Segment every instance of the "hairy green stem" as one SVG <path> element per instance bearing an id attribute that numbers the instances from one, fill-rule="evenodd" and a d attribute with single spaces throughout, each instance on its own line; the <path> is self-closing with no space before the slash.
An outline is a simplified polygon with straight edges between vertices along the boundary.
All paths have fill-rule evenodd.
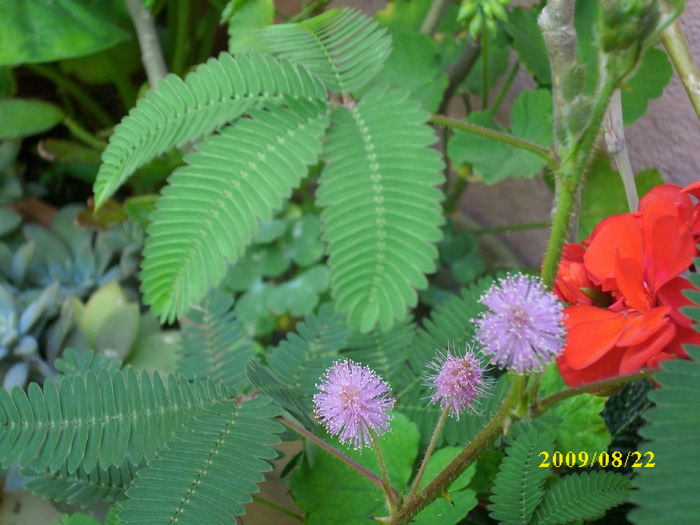
<path id="1" fill-rule="evenodd" d="M 549 55 L 552 79 L 552 88 L 554 103 L 554 124 L 555 148 L 558 152 L 559 146 L 557 140 L 559 125 L 563 116 L 565 103 L 561 88 L 561 82 L 564 72 L 574 63 L 576 56 L 576 33 L 573 26 L 575 7 L 575 0 L 549 0 L 538 17 L 538 23 L 543 35 Z"/>
<path id="2" fill-rule="evenodd" d="M 571 145 L 558 170 L 558 188 L 552 223 L 552 229 L 545 255 L 541 273 L 542 280 L 545 286 L 549 288 L 553 285 L 563 247 L 569 235 L 572 219 L 576 212 L 579 201 L 581 188 L 586 170 L 595 153 L 595 143 L 599 135 L 608 104 L 617 84 L 618 77 L 609 73 L 605 64 L 601 68 L 602 81 L 595 98 L 595 104 L 587 127 L 577 143 Z"/>
<path id="3" fill-rule="evenodd" d="M 683 85 L 698 118 L 700 118 L 700 72 L 689 50 L 679 22 L 676 20 L 667 26 L 660 36 L 662 43 L 670 58 Z M 663 13 L 669 15 L 673 15 L 672 11 L 666 2 L 662 1 L 660 3 Z"/>
<path id="4" fill-rule="evenodd" d="M 509 390 L 498 411 L 477 437 L 456 456 L 445 469 L 438 474 L 425 488 L 406 501 L 403 507 L 393 515 L 388 523 L 392 525 L 399 525 L 408 523 L 423 509 L 447 491 L 450 486 L 497 437 L 502 431 L 503 427 L 512 416 L 512 409 L 519 399 L 527 376 L 515 375 Z"/>
<path id="5" fill-rule="evenodd" d="M 430 120 L 431 123 L 445 126 L 499 142 L 534 153 L 545 160 L 548 164 L 554 168 L 558 166 L 553 154 L 550 150 L 538 145 L 518 138 L 511 135 L 477 125 L 464 121 L 440 115 L 433 115 Z"/>
<path id="6" fill-rule="evenodd" d="M 58 87 L 70 95 L 96 119 L 101 126 L 106 127 L 111 127 L 114 123 L 109 114 L 91 97 L 80 87 L 50 67 L 42 64 L 28 64 L 24 66 L 34 73 L 51 81 Z"/>
<path id="7" fill-rule="evenodd" d="M 432 435 L 418 471 L 413 482 L 412 486 L 406 499 L 410 500 L 413 496 L 418 488 L 433 452 L 437 444 L 438 439 L 441 433 L 449 413 L 449 407 L 445 407 L 442 411 Z"/>
<path id="8" fill-rule="evenodd" d="M 376 455 L 380 469 L 383 490 L 386 495 L 389 505 L 391 513 L 394 513 L 398 507 L 400 499 L 398 494 L 389 481 L 388 473 L 382 452 L 378 442 L 376 433 L 371 429 L 369 429 L 372 445 Z"/>
<path id="9" fill-rule="evenodd" d="M 568 398 L 584 393 L 588 393 L 614 386 L 620 386 L 637 380 L 651 378 L 652 371 L 644 371 L 635 373 L 609 378 L 585 384 L 578 387 L 567 389 L 547 397 L 533 404 L 530 409 L 530 414 L 533 418 L 541 415 L 549 409 L 553 405 Z"/>
<path id="10" fill-rule="evenodd" d="M 150 13 L 144 6 L 140 0 L 126 0 L 126 5 L 137 35 L 141 52 L 142 63 L 146 72 L 150 87 L 154 88 L 158 81 L 167 75 L 167 69 L 158 38 L 155 29 L 154 23 Z"/>
<path id="11" fill-rule="evenodd" d="M 277 419 L 285 425 L 332 455 L 336 457 L 366 478 L 381 489 L 384 490 L 383 480 L 364 467 L 335 448 L 325 442 L 306 429 L 287 419 L 281 416 Z"/>

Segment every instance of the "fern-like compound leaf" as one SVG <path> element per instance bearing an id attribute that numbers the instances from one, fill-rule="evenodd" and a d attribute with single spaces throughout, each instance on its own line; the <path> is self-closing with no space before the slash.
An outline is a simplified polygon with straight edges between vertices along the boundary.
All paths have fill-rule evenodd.
<path id="1" fill-rule="evenodd" d="M 427 287 L 426 273 L 433 271 L 437 250 L 434 244 L 442 236 L 439 227 L 443 220 L 440 204 L 443 194 L 435 187 L 443 181 L 441 160 L 438 151 L 430 147 L 436 140 L 434 132 L 426 123 L 428 115 L 404 95 L 375 88 L 353 107 L 342 107 L 334 112 L 325 153 L 327 162 L 319 181 L 318 204 L 325 207 L 321 215 L 324 230 L 323 234 L 328 246 L 331 285 L 337 311 L 348 313 L 350 327 L 365 333 L 378 325 L 385 330 L 407 314 L 407 308 L 417 303 L 416 289 Z"/>
<path id="2" fill-rule="evenodd" d="M 268 357 L 268 363 L 275 376 L 301 396 L 305 397 L 310 408 L 310 399 L 317 390 L 315 386 L 320 380 L 325 370 L 335 361 L 339 359 L 338 352 L 347 345 L 348 332 L 344 317 L 334 313 L 328 305 L 323 305 L 319 310 L 318 314 L 309 314 L 302 323 L 298 324 L 296 328 L 298 333 L 290 333 L 287 337 Z"/>
<path id="3" fill-rule="evenodd" d="M 606 510 L 625 502 L 629 498 L 631 482 L 627 476 L 619 473 L 599 471 L 597 472 L 584 472 L 570 475 L 559 479 L 549 486 L 540 505 L 536 509 L 530 522 L 534 525 L 553 525 L 582 520 L 593 520 L 603 515 Z"/>
<path id="4" fill-rule="evenodd" d="M 649 399 L 657 404 L 644 415 L 649 424 L 640 430 L 640 435 L 649 440 L 643 450 L 646 454 L 643 459 L 643 467 L 638 469 L 633 483 L 639 490 L 634 492 L 630 500 L 639 506 L 629 513 L 635 524 L 645 525 L 662 522 L 673 523 L 690 523 L 697 521 L 698 511 L 697 496 L 700 491 L 700 468 L 696 460 L 700 455 L 700 412 L 697 407 L 697 400 L 700 396 L 700 345 L 686 345 L 684 349 L 691 360 L 664 361 L 661 365 L 661 370 L 654 374 L 654 380 L 661 386 L 649 394 Z M 694 323 L 692 328 L 700 333 L 700 293 L 694 290 L 687 290 L 686 295 L 694 305 L 682 308 L 683 314 Z M 690 273 L 689 279 L 700 290 L 700 274 Z M 694 260 L 695 268 L 700 268 L 700 257 Z"/>
<path id="5" fill-rule="evenodd" d="M 141 277 L 143 284 L 144 300 L 162 320 L 172 321 L 202 299 L 208 290 L 218 284 L 226 275 L 228 264 L 235 262 L 250 243 L 260 219 L 269 219 L 274 211 L 278 209 L 307 172 L 307 166 L 316 162 L 321 149 L 321 138 L 328 124 L 328 109 L 325 102 L 289 98 L 284 105 L 249 111 L 250 118 L 242 119 L 198 144 L 197 152 L 186 157 L 187 166 L 176 169 L 151 215 L 152 221 L 147 231 Z"/>
<path id="6" fill-rule="evenodd" d="M 506 449 L 506 456 L 502 461 L 499 472 L 495 479 L 491 498 L 490 513 L 491 517 L 504 523 L 511 524 L 529 523 L 534 511 L 544 496 L 544 482 L 551 474 L 550 468 L 539 468 L 542 458 L 539 454 L 544 451 L 548 453 L 550 458 L 554 450 L 554 441 L 548 433 L 538 435 L 534 430 L 529 429 L 520 434 Z"/>
<path id="7" fill-rule="evenodd" d="M 319 79 L 302 67 L 272 56 L 255 54 L 232 56 L 223 52 L 218 58 L 212 58 L 182 79 L 172 74 L 167 76 L 136 105 L 115 129 L 108 146 L 103 153 L 101 166 L 94 186 L 96 207 L 101 206 L 137 168 L 170 149 L 204 137 L 237 118 L 254 106 L 279 102 L 283 96 L 290 95 L 324 100 L 326 96 L 325 88 Z"/>
<path id="8" fill-rule="evenodd" d="M 355 361 L 367 365 L 374 371 L 387 380 L 392 387 L 398 388 L 411 382 L 416 376 L 406 364 L 408 352 L 415 340 L 416 332 L 416 325 L 409 319 L 404 319 L 387 331 L 376 329 L 366 333 L 353 333 L 348 342 L 348 350 L 343 354 Z"/>
<path id="9" fill-rule="evenodd" d="M 266 43 L 271 52 L 303 65 L 324 81 L 328 89 L 342 93 L 348 93 L 356 90 L 363 86 L 375 76 L 391 52 L 391 39 L 386 30 L 375 21 L 352 9 L 332 9 L 318 16 L 300 23 L 272 25 L 261 31 L 261 37 Z"/>
<path id="10" fill-rule="evenodd" d="M 264 480 L 263 473 L 272 469 L 268 460 L 276 457 L 276 452 L 270 447 L 279 441 L 276 435 L 284 428 L 272 419 L 280 412 L 265 398 L 259 397 L 239 404 L 233 402 L 221 403 L 198 416 L 172 439 L 145 468 L 138 472 L 131 488 L 127 490 L 127 499 L 121 503 L 119 517 L 125 525 L 134 524 L 162 523 L 228 525 L 233 522 L 232 517 L 244 514 L 244 504 L 251 501 L 251 495 L 259 490 L 256 484 Z"/>
<path id="11" fill-rule="evenodd" d="M 89 507 L 101 501 L 109 503 L 123 499 L 125 491 L 129 486 L 136 473 L 136 467 L 127 461 L 119 467 L 111 466 L 106 469 L 96 468 L 89 473 L 80 467 L 74 473 L 70 473 L 65 466 L 56 471 L 40 474 L 30 469 L 23 470 L 23 475 L 32 478 L 25 486 L 34 493 L 46 499 L 59 502 L 65 502 L 70 505 L 78 505 L 83 508 Z"/>
<path id="12" fill-rule="evenodd" d="M 242 324 L 236 317 L 232 309 L 233 300 L 231 296 L 220 290 L 213 290 L 202 304 L 191 309 L 181 321 L 183 336 L 177 370 L 190 379 L 207 377 L 215 381 L 223 381 L 227 386 L 241 392 L 246 382 L 245 367 L 254 353 L 254 347 Z"/>
<path id="13" fill-rule="evenodd" d="M 208 380 L 190 383 L 182 376 L 169 375 L 167 388 L 157 374 L 137 373 L 131 368 L 114 370 L 88 371 L 81 375 L 61 376 L 58 381 L 46 380 L 41 388 L 35 383 L 30 384 L 26 393 L 18 387 L 9 392 L 0 388 L 0 456 L 5 467 L 17 461 L 20 466 L 31 465 L 34 470 L 55 472 L 64 467 L 71 475 L 80 468 L 89 473 L 98 465 L 104 469 L 112 465 L 122 465 L 126 459 L 137 464 L 141 459 L 152 457 L 159 446 L 167 440 L 179 426 L 204 409 L 228 397 L 228 391 Z"/>

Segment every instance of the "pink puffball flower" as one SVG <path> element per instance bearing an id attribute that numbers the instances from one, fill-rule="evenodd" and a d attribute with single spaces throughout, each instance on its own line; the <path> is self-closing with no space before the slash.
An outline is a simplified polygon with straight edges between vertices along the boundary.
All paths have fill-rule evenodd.
<path id="1" fill-rule="evenodd" d="M 491 356 L 491 361 L 500 367 L 522 374 L 543 370 L 545 366 L 562 352 L 565 340 L 565 335 L 563 307 L 554 294 L 546 290 L 539 279 L 520 274 L 506 276 L 495 283 L 479 300 L 490 310 L 481 314 L 475 322 L 477 326 L 476 339 L 481 343 L 484 354 Z"/>
<path id="2" fill-rule="evenodd" d="M 331 435 L 338 435 L 341 443 L 351 442 L 357 448 L 372 445 L 372 434 L 379 435 L 388 430 L 391 417 L 388 412 L 394 407 L 394 400 L 388 396 L 389 385 L 367 367 L 359 365 L 350 360 L 335 362 L 325 373 L 321 383 L 316 387 L 320 390 L 314 397 L 315 414 Z"/>
<path id="3" fill-rule="evenodd" d="M 458 420 L 460 413 L 469 409 L 478 414 L 478 408 L 477 404 L 478 398 L 485 395 L 490 382 L 484 375 L 484 371 L 477 357 L 471 352 L 467 351 L 465 355 L 460 357 L 450 354 L 449 349 L 446 354 L 440 353 L 435 360 L 428 364 L 433 373 L 429 375 L 427 385 L 435 389 L 430 401 L 434 403 L 439 403 L 442 409 L 449 409 L 449 413 Z"/>

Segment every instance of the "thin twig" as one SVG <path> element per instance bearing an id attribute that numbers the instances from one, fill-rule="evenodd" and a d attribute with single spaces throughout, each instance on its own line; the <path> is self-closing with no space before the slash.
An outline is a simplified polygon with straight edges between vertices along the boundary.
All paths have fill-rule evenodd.
<path id="1" fill-rule="evenodd" d="M 689 50 L 678 20 L 676 19 L 664 29 L 660 36 L 662 42 L 679 76 L 697 116 L 700 118 L 700 72 Z M 673 13 L 666 2 L 662 1 L 660 4 L 665 15 L 669 15 Z"/>
<path id="2" fill-rule="evenodd" d="M 137 34 L 142 55 L 142 60 L 151 88 L 154 88 L 158 81 L 167 75 L 168 71 L 156 33 L 154 23 L 149 11 L 144 6 L 140 0 L 125 0 L 127 8 L 135 28 Z"/>
<path id="3" fill-rule="evenodd" d="M 634 175 L 631 165 L 628 150 L 625 139 L 620 90 L 616 89 L 611 98 L 610 103 L 607 109 L 604 121 L 605 139 L 607 149 L 615 164 L 622 180 L 627 200 L 628 206 L 630 211 L 636 211 L 638 206 L 639 199 L 635 184 Z"/>
<path id="4" fill-rule="evenodd" d="M 431 36 L 437 29 L 443 17 L 445 11 L 451 0 L 433 0 L 430 5 L 429 9 L 421 25 L 419 32 Z"/>

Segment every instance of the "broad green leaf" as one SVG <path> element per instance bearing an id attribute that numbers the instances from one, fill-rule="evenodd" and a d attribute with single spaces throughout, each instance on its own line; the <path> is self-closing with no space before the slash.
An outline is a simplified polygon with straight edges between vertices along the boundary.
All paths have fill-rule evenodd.
<path id="1" fill-rule="evenodd" d="M 121 42 L 111 48 L 89 55 L 66 59 L 60 62 L 61 71 L 71 75 L 83 82 L 96 85 L 109 84 L 119 80 L 117 76 L 127 78 L 143 69 L 139 44 L 135 37 Z"/>
<path id="2" fill-rule="evenodd" d="M 129 34 L 114 21 L 120 18 L 126 22 L 124 2 L 120 0 L 59 0 L 47 2 L 43 0 L 0 1 L 0 18 L 2 25 L 0 32 L 0 65 L 15 65 L 29 63 L 47 62 L 90 54 L 111 47 L 120 41 L 129 38 Z"/>
<path id="3" fill-rule="evenodd" d="M 448 145 L 448 154 L 455 165 L 470 164 L 475 172 L 488 184 L 494 184 L 510 177 L 532 177 L 539 172 L 546 162 L 533 153 L 498 142 L 457 130 Z M 543 147 L 549 147 L 552 142 L 552 105 L 551 96 L 547 90 L 524 91 L 514 102 L 511 112 L 511 135 Z M 472 112 L 466 120 L 471 123 L 508 133 L 504 129 L 496 124 L 488 112 Z"/>
<path id="4" fill-rule="evenodd" d="M 248 51 L 259 51 L 262 43 L 258 37 L 258 29 L 271 25 L 274 20 L 274 2 L 270 0 L 230 0 L 222 13 L 222 23 L 227 23 L 228 41 L 228 51 L 232 53 Z"/>
<path id="5" fill-rule="evenodd" d="M 383 493 L 378 487 L 351 468 L 326 452 L 315 448 L 309 448 L 299 468 L 291 474 L 290 487 L 297 505 L 307 512 L 306 523 L 312 525 L 326 525 L 330 523 L 337 525 L 353 525 L 364 522 L 370 516 L 382 516 L 388 514 Z M 391 429 L 379 439 L 379 445 L 382 451 L 391 483 L 399 489 L 407 485 L 413 468 L 413 464 L 418 453 L 419 435 L 416 426 L 400 413 L 394 413 L 394 419 L 391 423 Z M 349 446 L 340 444 L 334 437 L 326 440 L 376 475 L 380 475 L 376 456 L 370 449 L 356 450 Z"/>
<path id="6" fill-rule="evenodd" d="M 673 74 L 673 67 L 667 55 L 663 50 L 653 48 L 646 52 L 637 71 L 633 77 L 627 81 L 621 92 L 623 117 L 624 125 L 628 126 L 646 113 L 649 100 L 660 97 Z"/>
<path id="7" fill-rule="evenodd" d="M 448 498 L 438 498 L 421 512 L 412 523 L 420 525 L 433 525 L 438 523 L 442 525 L 449 525 L 458 523 L 478 502 L 474 491 L 466 488 L 476 471 L 476 465 L 472 464 L 448 489 Z M 434 452 L 430 459 L 423 477 L 419 485 L 420 489 L 424 487 L 440 473 L 462 449 L 455 447 L 447 447 Z"/>
<path id="8" fill-rule="evenodd" d="M 410 93 L 410 98 L 418 101 L 425 110 L 435 112 L 442 101 L 443 94 L 448 84 L 447 73 L 443 70 L 439 56 L 436 52 L 436 43 L 425 34 L 401 32 L 393 35 L 393 47 L 392 52 L 379 73 L 373 80 L 370 87 L 362 91 L 366 92 L 378 83 L 386 83 L 396 89 L 407 89 Z"/>
<path id="9" fill-rule="evenodd" d="M 294 279 L 279 285 L 271 292 L 267 300 L 268 307 L 276 314 L 288 313 L 296 317 L 301 317 L 312 312 L 319 301 L 319 294 L 328 288 L 329 280 L 329 274 L 326 266 L 318 265 L 307 270 Z"/>
<path id="10" fill-rule="evenodd" d="M 17 138 L 24 137 L 41 133 L 55 126 L 63 120 L 64 114 L 61 108 L 51 103 L 38 100 L 24 99 L 0 99 L 0 139 Z"/>
<path id="11" fill-rule="evenodd" d="M 582 394 L 564 400 L 558 403 L 542 416 L 539 420 L 547 424 L 555 439 L 558 451 L 572 451 L 576 454 L 580 452 L 587 452 L 591 458 L 594 452 L 606 451 L 610 441 L 610 435 L 601 414 L 605 406 L 605 398 L 589 394 Z M 546 397 L 567 388 L 554 364 L 548 367 L 540 384 L 540 397 Z"/>
<path id="12" fill-rule="evenodd" d="M 619 175 L 610 165 L 610 159 L 605 156 L 599 156 L 594 162 L 588 172 L 586 184 L 583 191 L 579 231 L 579 240 L 585 239 L 591 233 L 593 229 L 601 220 L 614 214 L 629 212 L 623 184 Z M 653 187 L 664 183 L 658 171 L 653 169 L 649 169 L 636 174 L 635 181 L 638 193 L 641 197 Z"/>
<path id="13" fill-rule="evenodd" d="M 527 70 L 541 86 L 547 86 L 551 84 L 551 74 L 549 57 L 541 31 L 537 23 L 538 10 L 534 8 L 524 9 L 519 7 L 512 10 L 509 14 L 506 30 L 513 39 L 512 46 L 521 61 Z"/>

